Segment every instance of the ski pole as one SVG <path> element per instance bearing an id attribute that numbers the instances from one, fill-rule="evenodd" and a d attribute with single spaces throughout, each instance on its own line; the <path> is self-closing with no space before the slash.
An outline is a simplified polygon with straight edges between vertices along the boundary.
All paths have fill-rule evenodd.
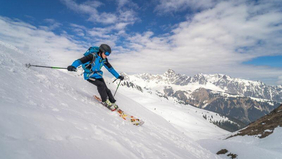
<path id="1" fill-rule="evenodd" d="M 30 64 L 26 64 L 26 66 L 27 68 L 32 67 L 40 67 L 45 68 L 58 69 L 68 69 L 63 67 L 47 66 L 37 65 L 33 65 L 29 63 Z"/>
<path id="2" fill-rule="evenodd" d="M 114 94 L 114 96 L 115 96 L 118 89 L 120 85 L 121 81 L 120 79 L 120 81 Z M 114 83 L 117 79 L 112 82 Z"/>

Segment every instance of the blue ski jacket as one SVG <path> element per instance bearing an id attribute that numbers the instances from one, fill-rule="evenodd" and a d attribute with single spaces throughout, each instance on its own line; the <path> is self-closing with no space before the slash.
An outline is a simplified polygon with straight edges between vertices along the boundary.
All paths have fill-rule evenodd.
<path id="1" fill-rule="evenodd" d="M 84 70 L 84 79 L 87 80 L 90 78 L 99 79 L 103 78 L 103 73 L 100 69 L 104 66 L 113 76 L 117 78 L 120 76 L 113 67 L 112 67 L 107 58 L 104 59 L 101 57 L 96 53 L 93 53 L 76 60 L 72 63 L 72 67 L 73 66 L 76 68 L 81 65 L 83 65 L 82 66 Z"/>

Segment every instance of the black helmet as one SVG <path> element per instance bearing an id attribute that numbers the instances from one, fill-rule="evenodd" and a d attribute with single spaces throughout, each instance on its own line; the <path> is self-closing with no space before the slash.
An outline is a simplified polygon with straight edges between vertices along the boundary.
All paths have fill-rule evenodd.
<path id="1" fill-rule="evenodd" d="M 99 48 L 100 52 L 104 52 L 105 54 L 105 55 L 109 56 L 111 52 L 111 49 L 109 45 L 105 44 L 101 44 Z"/>

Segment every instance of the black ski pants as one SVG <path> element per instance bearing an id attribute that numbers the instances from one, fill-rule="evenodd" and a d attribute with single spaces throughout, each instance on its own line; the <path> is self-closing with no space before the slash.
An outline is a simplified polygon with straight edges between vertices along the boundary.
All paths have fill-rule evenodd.
<path id="1" fill-rule="evenodd" d="M 88 79 L 87 81 L 95 85 L 96 87 L 97 85 L 97 88 L 102 100 L 102 102 L 104 102 L 108 99 L 107 98 L 109 99 L 111 103 L 115 103 L 116 101 L 113 96 L 111 92 L 107 87 L 105 82 L 103 78 L 99 79 L 95 79 L 91 78 L 92 79 Z"/>

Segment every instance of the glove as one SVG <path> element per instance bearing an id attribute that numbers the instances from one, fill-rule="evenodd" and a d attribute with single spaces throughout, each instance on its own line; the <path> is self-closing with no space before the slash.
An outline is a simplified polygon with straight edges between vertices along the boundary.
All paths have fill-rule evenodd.
<path id="1" fill-rule="evenodd" d="M 70 71 L 76 71 L 76 68 L 73 66 L 71 65 L 67 67 L 67 70 Z"/>
<path id="2" fill-rule="evenodd" d="M 124 80 L 124 75 L 123 77 L 122 75 L 118 77 L 118 79 L 123 80 Z"/>

